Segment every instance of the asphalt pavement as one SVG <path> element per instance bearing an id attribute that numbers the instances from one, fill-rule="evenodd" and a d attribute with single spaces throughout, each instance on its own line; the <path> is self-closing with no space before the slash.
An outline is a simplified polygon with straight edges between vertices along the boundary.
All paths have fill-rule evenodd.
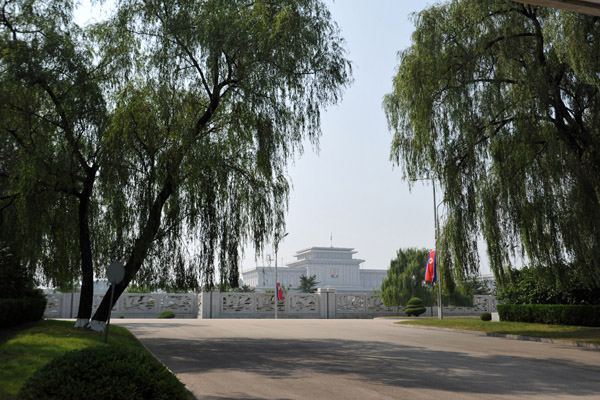
<path id="1" fill-rule="evenodd" d="M 464 333 L 393 326 L 390 320 L 375 320 L 203 319 L 120 319 L 117 324 L 129 328 L 156 357 L 174 372 L 199 399 L 444 399 L 600 399 L 600 351 L 557 344 L 520 341 Z"/>

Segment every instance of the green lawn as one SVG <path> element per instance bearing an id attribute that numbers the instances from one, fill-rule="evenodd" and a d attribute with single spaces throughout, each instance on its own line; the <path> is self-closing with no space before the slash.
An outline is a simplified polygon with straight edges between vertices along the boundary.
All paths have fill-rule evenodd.
<path id="1" fill-rule="evenodd" d="M 600 328 L 576 326 L 550 325 L 528 323 L 508 322 L 487 322 L 475 319 L 468 319 L 463 317 L 459 319 L 422 319 L 406 321 L 400 321 L 396 324 L 404 324 L 425 326 L 487 332 L 556 339 L 565 340 L 586 342 L 600 344 Z"/>
<path id="2" fill-rule="evenodd" d="M 104 334 L 73 328 L 74 321 L 43 320 L 38 323 L 29 325 L 25 328 L 16 328 L 6 331 L 0 331 L 0 399 L 15 399 L 21 387 L 30 376 L 52 359 L 70 350 L 80 349 L 104 344 Z M 125 347 L 134 348 L 146 351 L 139 341 L 126 329 L 122 327 L 111 325 L 109 332 L 108 346 L 117 344 Z"/>

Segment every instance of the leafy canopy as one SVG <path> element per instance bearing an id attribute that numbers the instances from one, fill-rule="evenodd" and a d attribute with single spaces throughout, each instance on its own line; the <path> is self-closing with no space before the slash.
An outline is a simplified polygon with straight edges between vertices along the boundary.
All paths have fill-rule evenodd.
<path id="1" fill-rule="evenodd" d="M 431 306 L 434 300 L 431 293 L 431 290 L 424 281 L 425 271 L 429 251 L 426 249 L 406 248 L 408 249 L 399 249 L 395 259 L 391 260 L 387 276 L 382 282 L 381 291 L 381 296 L 382 300 L 386 306 L 405 306 L 411 298 L 416 297 L 422 299 L 426 306 Z"/>
<path id="2" fill-rule="evenodd" d="M 72 22 L 72 3 L 68 1 L 37 1 L 2 1 L 2 13 L 0 19 L 0 151 L 2 158 L 0 165 L 0 237 L 8 243 L 16 257 L 22 261 L 22 265 L 59 287 L 69 288 L 81 275 L 81 267 L 85 264 L 90 287 L 93 277 L 91 241 L 100 249 L 104 224 L 98 223 L 100 211 L 99 203 L 91 200 L 93 185 L 102 155 L 102 134 L 108 122 L 108 111 L 101 87 L 106 71 L 87 46 L 84 32 Z M 96 233 L 90 240 L 89 229 Z"/>
<path id="3" fill-rule="evenodd" d="M 399 53 L 399 64 L 391 93 L 385 96 L 383 103 L 390 129 L 394 134 L 391 151 L 391 160 L 402 166 L 406 179 L 433 174 L 443 188 L 447 215 L 441 236 L 442 263 L 445 270 L 454 270 L 457 277 L 463 279 L 478 270 L 477 240 L 481 234 L 486 241 L 491 267 L 500 285 L 506 282 L 506 272 L 513 268 L 515 258 L 551 269 L 569 266 L 585 286 L 599 288 L 600 282 L 600 153 L 600 19 L 509 1 L 456 0 L 427 8 L 415 16 L 416 29 L 409 48 Z"/>
<path id="4" fill-rule="evenodd" d="M 301 152 L 304 138 L 317 144 L 320 133 L 320 115 L 322 108 L 337 102 L 343 89 L 350 81 L 350 65 L 344 56 L 343 41 L 324 4 L 317 0 L 285 1 L 166 0 L 153 2 L 131 0 L 121 1 L 114 18 L 94 28 L 99 52 L 114 55 L 115 64 L 121 67 L 116 73 L 115 108 L 110 129 L 115 161 L 121 168 L 108 180 L 106 200 L 113 215 L 120 219 L 115 235 L 132 250 L 128 263 L 131 277 L 138 269 L 139 260 L 147 259 L 135 279 L 146 284 L 158 277 L 173 276 L 173 259 L 180 265 L 181 281 L 194 281 L 201 273 L 204 286 L 212 286 L 218 265 L 221 282 L 237 288 L 239 278 L 238 265 L 240 248 L 249 240 L 259 249 L 277 231 L 283 229 L 289 186 L 285 173 L 288 161 Z M 151 249 L 147 238 L 154 241 Z"/>
<path id="5" fill-rule="evenodd" d="M 320 283 L 316 281 L 316 275 L 307 276 L 305 275 L 301 275 L 300 278 L 300 285 L 295 289 L 298 290 L 302 293 L 315 293 L 317 290 L 317 285 Z"/>

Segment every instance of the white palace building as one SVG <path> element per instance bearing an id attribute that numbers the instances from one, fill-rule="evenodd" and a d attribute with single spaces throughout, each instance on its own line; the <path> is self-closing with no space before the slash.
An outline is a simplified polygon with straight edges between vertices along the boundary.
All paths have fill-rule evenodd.
<path id="1" fill-rule="evenodd" d="M 297 252 L 294 256 L 296 260 L 283 267 L 279 267 L 277 272 L 279 281 L 282 287 L 294 289 L 300 285 L 300 279 L 302 275 L 309 276 L 316 275 L 317 287 L 334 289 L 340 293 L 369 293 L 380 289 L 383 280 L 387 275 L 387 270 L 367 269 L 361 269 L 360 265 L 364 260 L 352 258 L 357 252 L 350 248 L 328 247 L 312 247 Z M 263 266 L 242 272 L 243 283 L 254 288 L 259 292 L 275 288 L 275 268 L 270 266 Z"/>

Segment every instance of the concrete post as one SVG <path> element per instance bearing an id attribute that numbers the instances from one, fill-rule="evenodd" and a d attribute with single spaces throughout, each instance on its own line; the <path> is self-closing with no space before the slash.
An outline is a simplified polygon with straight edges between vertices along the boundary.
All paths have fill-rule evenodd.
<path id="1" fill-rule="evenodd" d="M 211 296 L 210 295 L 211 317 L 209 318 L 220 318 L 220 316 L 222 297 L 220 291 L 217 290 L 215 291 L 210 292 Z"/>
<path id="2" fill-rule="evenodd" d="M 319 308 L 320 318 L 323 319 L 327 319 L 329 318 L 328 313 L 328 289 L 324 288 L 317 288 L 317 293 L 319 301 Z"/>
<path id="3" fill-rule="evenodd" d="M 331 319 L 335 318 L 335 289 L 327 288 L 319 288 L 317 292 L 319 299 L 320 319 Z"/>
<path id="4" fill-rule="evenodd" d="M 331 319 L 335 319 L 336 317 L 336 294 L 335 289 L 329 289 L 328 294 L 328 308 L 329 318 Z"/>
<path id="5" fill-rule="evenodd" d="M 217 318 L 215 314 L 214 304 L 216 301 L 214 296 L 215 292 L 204 292 L 204 291 L 199 294 L 200 299 L 199 302 L 200 303 L 199 308 L 198 318 L 206 319 Z M 215 293 L 218 294 L 218 292 Z"/>
<path id="6" fill-rule="evenodd" d="M 202 319 L 204 310 L 203 311 L 204 301 L 203 293 L 205 292 L 201 292 L 197 294 L 197 317 L 198 319 Z"/>

